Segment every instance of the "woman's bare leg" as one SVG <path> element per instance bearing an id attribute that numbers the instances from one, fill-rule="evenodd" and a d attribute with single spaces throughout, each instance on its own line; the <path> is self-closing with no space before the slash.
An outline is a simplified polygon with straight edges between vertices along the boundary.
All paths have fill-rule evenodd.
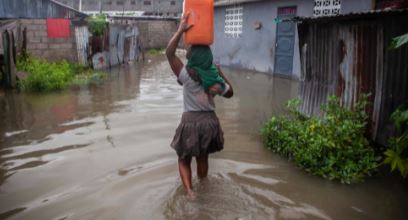
<path id="1" fill-rule="evenodd" d="M 185 158 L 183 159 L 179 158 L 178 163 L 180 176 L 184 187 L 187 192 L 190 196 L 193 196 L 192 185 L 192 181 L 191 162 L 191 157 L 187 158 Z"/>
<path id="2" fill-rule="evenodd" d="M 206 178 L 208 174 L 208 154 L 197 157 L 196 156 L 197 168 L 197 174 L 200 179 Z"/>

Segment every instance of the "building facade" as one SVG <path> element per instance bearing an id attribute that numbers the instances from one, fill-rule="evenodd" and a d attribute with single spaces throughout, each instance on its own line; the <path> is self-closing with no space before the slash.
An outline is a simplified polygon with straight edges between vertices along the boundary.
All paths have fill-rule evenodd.
<path id="1" fill-rule="evenodd" d="M 60 2 L 76 9 L 82 8 L 80 10 L 90 14 L 97 14 L 102 10 L 103 12 L 113 16 L 117 16 L 121 15 L 128 16 L 143 16 L 141 15 L 150 16 L 173 17 L 179 17 L 182 11 L 182 0 L 82 0 L 80 8 L 80 0 L 57 0 Z"/>
<path id="2" fill-rule="evenodd" d="M 216 0 L 214 14 L 214 40 L 213 49 L 215 61 L 222 65 L 272 74 L 276 74 L 293 78 L 299 78 L 301 70 L 300 61 L 300 53 L 298 45 L 298 37 L 296 24 L 289 19 L 296 17 L 317 17 L 368 11 L 374 9 L 374 4 L 372 0 L 279 0 L 272 1 L 260 0 Z"/>

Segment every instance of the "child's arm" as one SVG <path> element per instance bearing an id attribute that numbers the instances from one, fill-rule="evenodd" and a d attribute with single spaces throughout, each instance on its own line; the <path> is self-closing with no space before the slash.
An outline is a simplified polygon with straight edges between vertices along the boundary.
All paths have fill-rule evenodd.
<path id="1" fill-rule="evenodd" d="M 231 98 L 233 95 L 233 90 L 232 85 L 228 79 L 223 73 L 221 70 L 220 66 L 217 64 L 216 63 L 216 68 L 217 68 L 220 75 L 223 79 L 224 80 L 226 85 L 225 84 L 224 88 L 219 84 L 218 83 L 210 87 L 209 90 L 211 94 L 216 94 L 224 96 L 226 98 Z"/>

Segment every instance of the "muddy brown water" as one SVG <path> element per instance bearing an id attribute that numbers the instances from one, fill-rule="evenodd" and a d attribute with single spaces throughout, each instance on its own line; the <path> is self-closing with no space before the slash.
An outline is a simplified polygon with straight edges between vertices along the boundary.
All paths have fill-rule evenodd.
<path id="1" fill-rule="evenodd" d="M 260 142 L 259 133 L 260 126 L 272 115 L 283 113 L 284 102 L 297 95 L 298 84 L 294 81 L 246 71 L 224 70 L 235 86 L 235 96 L 231 99 L 216 98 L 217 112 L 225 133 L 226 146 L 222 152 L 212 155 L 210 159 L 210 172 L 208 178 L 201 182 L 194 178 L 194 187 L 198 197 L 193 202 L 186 198 L 178 176 L 176 155 L 169 145 L 182 112 L 182 101 L 181 88 L 176 82 L 164 57 L 159 56 L 144 64 L 133 64 L 112 69 L 110 78 L 104 83 L 78 87 L 61 93 L 45 94 L 30 94 L 0 93 L 0 166 L 0 219 L 220 219 L 406 219 L 406 205 L 408 201 L 407 184 L 395 177 L 376 177 L 361 184 L 345 185 L 309 175 L 285 160 L 265 149 Z"/>

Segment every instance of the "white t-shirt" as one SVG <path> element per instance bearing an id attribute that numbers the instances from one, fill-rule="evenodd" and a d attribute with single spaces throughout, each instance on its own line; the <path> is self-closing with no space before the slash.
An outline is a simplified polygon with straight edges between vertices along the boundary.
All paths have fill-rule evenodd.
<path id="1" fill-rule="evenodd" d="M 197 111 L 214 111 L 215 109 L 214 97 L 211 95 L 206 93 L 200 83 L 193 80 L 187 72 L 185 65 L 179 74 L 178 79 L 183 85 L 183 94 L 184 112 Z M 226 84 L 224 94 L 229 88 L 228 84 Z"/>

